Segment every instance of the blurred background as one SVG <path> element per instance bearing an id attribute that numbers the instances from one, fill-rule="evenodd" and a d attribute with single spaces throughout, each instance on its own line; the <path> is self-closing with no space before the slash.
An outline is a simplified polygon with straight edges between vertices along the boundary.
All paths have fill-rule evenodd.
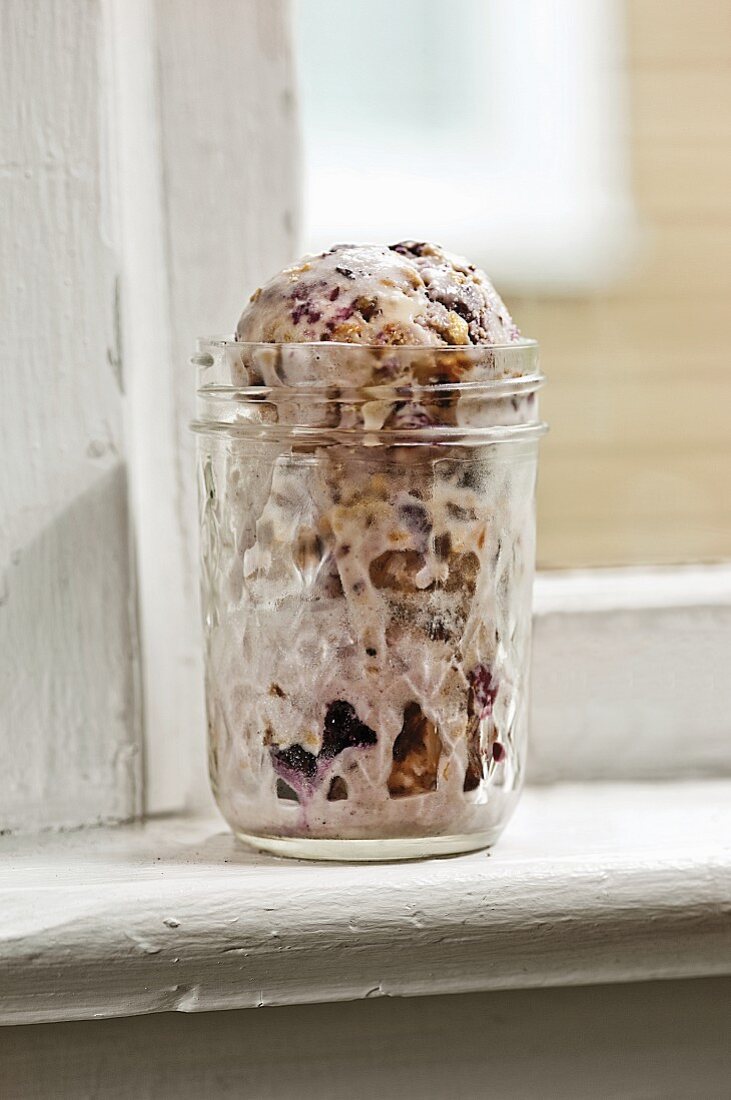
<path id="1" fill-rule="evenodd" d="M 543 445 L 539 483 L 539 566 L 550 567 L 714 561 L 731 555 L 731 368 L 727 330 L 731 281 L 731 5 L 717 0 L 590 0 L 417 0 L 297 0 L 295 41 L 303 123 L 305 246 L 313 250 L 337 240 L 433 239 L 483 265 L 504 295 L 524 334 L 539 339 L 548 381 L 543 408 L 552 430 Z"/>

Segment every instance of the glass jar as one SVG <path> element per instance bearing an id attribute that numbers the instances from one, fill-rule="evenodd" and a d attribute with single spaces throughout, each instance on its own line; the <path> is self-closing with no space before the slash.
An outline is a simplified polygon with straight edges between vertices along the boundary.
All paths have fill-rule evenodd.
<path id="1" fill-rule="evenodd" d="M 416 348 L 323 344 L 253 345 L 213 338 L 198 342 L 198 414 L 203 606 L 210 773 L 216 801 L 233 830 L 248 844 L 282 855 L 319 859 L 376 860 L 444 855 L 492 845 L 515 807 L 525 770 L 534 542 L 534 493 L 538 439 L 545 429 L 538 418 L 536 391 L 542 383 L 534 341 L 496 347 Z"/>

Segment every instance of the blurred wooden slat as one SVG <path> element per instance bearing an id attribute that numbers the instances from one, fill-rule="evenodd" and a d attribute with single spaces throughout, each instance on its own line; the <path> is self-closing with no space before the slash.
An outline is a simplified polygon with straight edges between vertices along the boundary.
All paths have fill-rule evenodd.
<path id="1" fill-rule="evenodd" d="M 660 139 L 636 144 L 634 150 L 634 175 L 637 201 L 647 214 L 665 219 L 674 218 L 691 223 L 711 219 L 728 223 L 731 219 L 729 196 L 731 192 L 731 142 L 726 141 L 718 143 Z"/>
<path id="2" fill-rule="evenodd" d="M 646 371 L 657 369 L 663 374 L 672 370 L 679 370 L 683 385 L 687 384 L 704 364 L 720 364 L 727 368 L 731 355 L 731 345 L 729 341 L 729 301 L 725 295 L 705 295 L 689 284 L 687 296 L 681 301 L 653 295 L 651 287 L 643 294 L 640 287 L 634 296 L 615 297 L 607 300 L 599 320 L 600 344 L 603 352 L 618 353 L 619 357 Z"/>
<path id="3" fill-rule="evenodd" d="M 672 460 L 660 456 L 649 462 L 646 454 L 628 453 L 583 454 L 567 457 L 552 455 L 541 472 L 539 502 L 539 558 L 544 566 L 565 565 L 569 547 L 572 565 L 586 565 L 681 562 L 691 560 L 710 561 L 728 558 L 731 526 L 731 493 L 719 499 L 718 473 L 723 464 L 717 453 L 690 456 L 679 454 Z"/>
<path id="4" fill-rule="evenodd" d="M 603 292 L 572 299 L 520 299 L 510 302 L 524 330 L 541 341 L 543 367 L 550 380 L 542 406 L 553 430 L 544 443 L 539 484 L 539 562 L 543 567 L 711 560 L 731 557 L 731 147 L 731 3 L 706 0 L 626 0 L 631 156 L 639 229 L 637 251 L 623 280 Z"/>
<path id="5" fill-rule="evenodd" d="M 645 296 L 625 294 L 581 303 L 593 307 L 587 311 L 570 302 L 511 299 L 510 304 L 524 331 L 540 340 L 542 363 L 552 385 L 559 377 L 582 377 L 592 371 L 604 371 L 607 363 L 632 378 L 637 374 L 671 376 L 684 381 L 709 367 L 727 369 L 731 356 L 729 304 L 726 297 L 689 297 L 679 309 L 676 302 L 670 307 L 666 298 L 649 299 Z"/>
<path id="6" fill-rule="evenodd" d="M 657 455 L 669 450 L 680 452 L 715 450 L 725 454 L 728 447 L 730 414 L 728 404 L 718 400 L 719 391 L 728 386 L 728 371 L 721 368 L 695 376 L 692 384 L 678 384 L 677 378 L 671 383 L 660 377 L 618 375 L 610 358 L 601 371 L 593 371 L 580 378 L 555 378 L 543 400 L 543 411 L 551 426 L 551 436 L 545 447 L 549 457 L 591 449 L 614 451 L 617 447 L 639 454 Z M 682 401 L 677 399 L 679 387 L 683 393 Z M 627 387 L 631 389 L 631 400 L 627 399 Z"/>
<path id="7" fill-rule="evenodd" d="M 725 64 L 706 66 L 701 62 L 696 66 L 639 67 L 631 71 L 634 136 L 636 141 L 679 139 L 682 134 L 687 140 L 709 142 L 726 141 L 731 138 L 731 66 Z M 688 17 L 692 22 L 692 5 L 688 5 Z"/>
<path id="8" fill-rule="evenodd" d="M 731 65 L 731 5 L 725 0 L 634 0 L 626 5 L 626 22 L 630 39 L 630 62 L 646 65 L 674 63 L 697 66 L 708 63 L 721 63 Z"/>
<path id="9" fill-rule="evenodd" d="M 668 310 L 683 308 L 684 300 L 702 295 L 704 300 L 716 298 L 729 300 L 731 296 L 731 220 L 717 223 L 682 223 L 675 221 L 651 221 L 647 218 L 644 235 L 633 271 L 622 291 L 635 299 L 666 300 Z"/>
<path id="10" fill-rule="evenodd" d="M 571 562 L 578 567 L 629 566 L 637 564 L 658 565 L 682 564 L 689 561 L 716 562 L 728 559 L 728 533 L 722 526 L 711 524 L 701 525 L 696 522 L 691 529 L 687 527 L 679 531 L 672 527 L 663 529 L 656 525 L 649 529 L 636 526 L 628 533 L 620 528 L 603 528 L 583 523 L 574 527 L 566 523 L 558 530 L 544 524 L 539 534 L 538 551 L 543 568 L 564 568 L 566 564 L 566 542 L 571 541 Z"/>

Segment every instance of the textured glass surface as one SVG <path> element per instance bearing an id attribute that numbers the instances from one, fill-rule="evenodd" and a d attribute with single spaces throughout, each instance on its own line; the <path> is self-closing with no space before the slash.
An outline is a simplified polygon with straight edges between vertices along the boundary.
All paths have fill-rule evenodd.
<path id="1" fill-rule="evenodd" d="M 214 426 L 199 423 L 202 557 L 210 768 L 213 788 L 222 813 L 237 832 L 264 845 L 306 856 L 308 841 L 340 842 L 338 858 L 358 857 L 353 841 L 370 842 L 367 857 L 428 854 L 481 846 L 494 840 L 514 806 L 524 773 L 534 538 L 534 489 L 537 447 L 534 394 L 492 402 L 481 393 L 487 421 L 444 436 L 464 395 L 454 395 L 438 407 L 413 391 L 390 403 L 381 391 L 379 421 L 388 424 L 396 406 L 402 422 L 392 436 L 384 426 L 369 432 L 362 394 L 341 401 L 330 386 L 313 432 L 300 441 L 296 427 L 304 418 L 298 401 L 282 390 L 265 401 L 239 397 L 238 415 Z M 490 425 L 505 418 L 505 406 L 524 409 L 525 421 L 489 439 Z M 534 434 L 520 436 L 528 421 Z"/>

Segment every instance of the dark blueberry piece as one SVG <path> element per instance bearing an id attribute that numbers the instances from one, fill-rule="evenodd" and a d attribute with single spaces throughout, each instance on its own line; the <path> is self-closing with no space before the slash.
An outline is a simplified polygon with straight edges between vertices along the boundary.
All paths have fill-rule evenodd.
<path id="1" fill-rule="evenodd" d="M 467 303 L 458 299 L 451 304 L 452 311 L 456 313 L 465 320 L 469 322 L 474 320 L 474 316 L 473 311 Z"/>
<path id="2" fill-rule="evenodd" d="M 505 749 L 503 745 L 498 742 L 494 742 L 492 748 L 492 756 L 494 761 L 498 762 L 502 761 L 505 755 Z"/>
<path id="3" fill-rule="evenodd" d="M 294 789 L 282 779 L 277 779 L 276 789 L 277 799 L 299 802 L 299 797 Z"/>
<path id="4" fill-rule="evenodd" d="M 460 474 L 458 482 L 459 487 L 471 489 L 479 489 L 484 476 L 483 468 L 477 464 L 470 464 L 465 466 Z"/>
<path id="5" fill-rule="evenodd" d="M 341 274 L 346 278 L 351 280 L 355 279 L 355 275 L 352 269 L 342 266 L 335 266 L 335 271 Z"/>
<path id="6" fill-rule="evenodd" d="M 353 304 L 366 322 L 369 322 L 379 311 L 378 302 L 375 297 L 371 297 L 361 296 L 354 300 Z"/>
<path id="7" fill-rule="evenodd" d="M 389 246 L 389 250 L 394 251 L 402 255 L 409 256 L 420 257 L 431 247 L 425 242 L 403 241 L 393 245 Z"/>
<path id="8" fill-rule="evenodd" d="M 371 646 L 366 647 L 366 654 L 371 657 L 377 657 L 377 649 Z"/>
<path id="9" fill-rule="evenodd" d="M 350 703 L 344 700 L 336 700 L 329 705 L 324 722 L 323 741 L 320 757 L 334 758 L 347 747 L 373 745 L 377 740 L 377 734 L 358 718 L 356 711 Z"/>
<path id="10" fill-rule="evenodd" d="M 426 543 L 432 529 L 432 525 L 428 510 L 423 504 L 414 500 L 410 500 L 399 505 L 398 511 L 399 517 L 410 532 L 416 536 L 422 543 Z"/>
<path id="11" fill-rule="evenodd" d="M 296 772 L 308 778 L 313 778 L 317 770 L 317 757 L 299 745 L 295 744 L 285 749 L 272 750 L 272 757 L 275 770 Z"/>
<path id="12" fill-rule="evenodd" d="M 478 714 L 480 718 L 488 716 L 492 713 L 493 706 L 499 690 L 499 684 L 488 667 L 481 663 L 469 674 L 469 678 L 474 699 L 477 706 Z"/>
<path id="13" fill-rule="evenodd" d="M 347 784 L 343 778 L 339 776 L 335 776 L 332 780 L 328 791 L 327 798 L 328 801 L 334 801 L 347 800 L 348 796 L 348 791 Z"/>
<path id="14" fill-rule="evenodd" d="M 340 287 L 335 286 L 328 296 L 330 301 L 335 301 L 338 297 L 340 293 Z"/>

